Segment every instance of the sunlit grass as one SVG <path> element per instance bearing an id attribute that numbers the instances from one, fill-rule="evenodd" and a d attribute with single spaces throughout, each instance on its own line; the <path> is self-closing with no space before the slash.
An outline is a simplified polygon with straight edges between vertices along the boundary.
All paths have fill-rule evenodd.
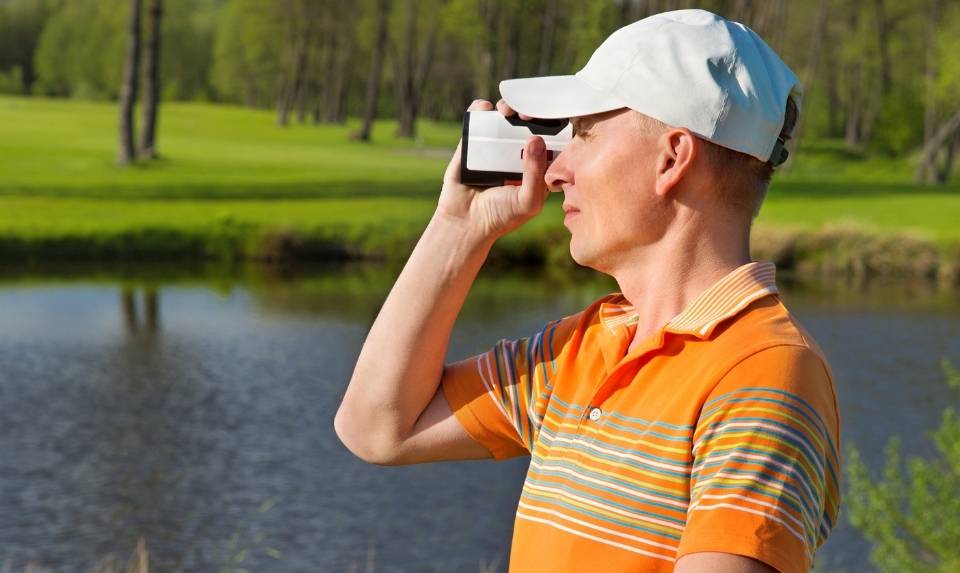
<path id="1" fill-rule="evenodd" d="M 0 256 L 45 258 L 59 254 L 91 258 L 173 256 L 259 256 L 265 243 L 309 241 L 322 246 L 335 242 L 351 245 L 344 256 L 366 251 L 388 256 L 405 253 L 434 209 L 443 171 L 461 131 L 457 124 L 421 121 L 417 142 L 395 138 L 395 121 L 377 121 L 372 145 L 349 140 L 357 125 L 356 119 L 344 125 L 294 125 L 278 128 L 273 111 L 197 103 L 168 103 L 162 107 L 159 137 L 161 160 L 124 169 L 115 166 L 116 108 L 110 103 L 0 97 Z M 805 143 L 787 170 L 777 175 L 758 222 L 758 230 L 816 232 L 839 223 L 879 234 L 907 232 L 941 245 L 960 242 L 960 186 L 956 181 L 943 190 L 913 185 L 910 159 L 890 159 L 847 152 L 839 142 Z M 515 258 L 549 259 L 566 251 L 558 197 L 554 196 L 543 214 L 498 247 Z"/>

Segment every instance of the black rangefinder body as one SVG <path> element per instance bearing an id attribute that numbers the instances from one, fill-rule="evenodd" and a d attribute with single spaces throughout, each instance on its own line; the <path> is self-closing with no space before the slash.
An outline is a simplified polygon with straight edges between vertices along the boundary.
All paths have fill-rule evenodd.
<path id="1" fill-rule="evenodd" d="M 546 145 L 548 163 L 563 150 L 572 137 L 573 131 L 568 119 L 539 119 L 523 120 L 517 115 L 506 117 L 498 111 L 473 111 L 465 113 L 463 124 L 461 164 L 461 183 L 473 186 L 498 186 L 519 182 L 522 178 L 522 153 L 527 139 L 532 135 L 542 136 Z"/>

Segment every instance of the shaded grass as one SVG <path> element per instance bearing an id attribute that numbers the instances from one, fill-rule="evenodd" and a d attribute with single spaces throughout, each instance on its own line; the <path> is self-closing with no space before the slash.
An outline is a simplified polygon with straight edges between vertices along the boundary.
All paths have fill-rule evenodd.
<path id="1" fill-rule="evenodd" d="M 112 259 L 372 259 L 398 261 L 406 257 L 434 208 L 442 172 L 459 135 L 459 125 L 421 122 L 416 143 L 393 138 L 394 121 L 378 121 L 372 145 L 348 140 L 357 125 L 276 127 L 273 113 L 221 105 L 171 103 L 163 106 L 160 129 L 161 160 L 124 169 L 114 166 L 115 110 L 111 104 L 24 98 L 0 97 L 0 257 L 9 260 Z M 774 254 L 782 264 L 838 272 L 953 276 L 960 233 L 960 188 L 955 181 L 947 188 L 933 189 L 911 185 L 912 168 L 908 159 L 886 159 L 849 152 L 834 142 L 814 142 L 801 148 L 789 170 L 777 175 L 756 227 L 757 252 Z M 541 216 L 497 244 L 494 261 L 570 265 L 567 250 L 568 235 L 561 223 L 559 196 L 553 196 Z"/>

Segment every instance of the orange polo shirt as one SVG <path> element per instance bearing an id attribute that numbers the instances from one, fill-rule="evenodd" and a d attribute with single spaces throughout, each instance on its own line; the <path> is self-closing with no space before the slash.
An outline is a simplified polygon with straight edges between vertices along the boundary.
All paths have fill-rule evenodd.
<path id="1" fill-rule="evenodd" d="M 637 313 L 620 294 L 606 295 L 578 314 L 554 321 L 527 339 L 499 341 L 489 352 L 447 366 L 442 384 L 447 401 L 467 432 L 498 460 L 529 454 L 531 459 L 516 514 L 510 562 L 511 573 L 672 571 L 679 556 L 700 551 L 718 551 L 753 557 L 785 573 L 808 572 L 816 549 L 823 543 L 838 517 L 840 477 L 839 417 L 831 373 L 819 347 L 783 306 L 774 283 L 775 265 L 755 262 L 742 266 L 720 280 L 632 353 L 627 351 L 636 330 Z"/>

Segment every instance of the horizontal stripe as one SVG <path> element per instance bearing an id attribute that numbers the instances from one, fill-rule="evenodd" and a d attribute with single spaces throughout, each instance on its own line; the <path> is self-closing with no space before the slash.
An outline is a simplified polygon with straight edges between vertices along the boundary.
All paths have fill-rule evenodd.
<path id="1" fill-rule="evenodd" d="M 802 543 L 806 543 L 804 536 L 783 519 L 765 512 L 745 507 L 741 505 L 737 505 L 725 503 L 710 505 L 699 505 L 691 506 L 691 511 L 705 511 L 719 509 L 723 508 L 750 513 L 762 516 L 766 519 L 771 519 L 781 524 Z"/>
<path id="2" fill-rule="evenodd" d="M 556 432 L 545 426 L 542 433 L 550 440 L 574 440 L 592 446 L 596 443 L 598 447 L 619 453 L 637 456 L 655 466 L 689 475 L 693 458 L 679 459 L 653 455 L 636 448 L 626 448 L 605 442 L 601 440 L 586 440 L 579 434 L 571 432 Z"/>
<path id="3" fill-rule="evenodd" d="M 559 447 L 582 452 L 594 452 L 604 459 L 616 461 L 621 460 L 626 464 L 642 469 L 659 472 L 672 477 L 688 477 L 690 473 L 690 464 L 671 464 L 653 460 L 640 454 L 618 448 L 613 448 L 609 446 L 601 446 L 578 437 L 570 438 L 559 436 L 550 436 L 546 428 L 543 432 L 552 448 L 556 444 L 566 444 Z"/>
<path id="4" fill-rule="evenodd" d="M 615 525 L 626 528 L 638 533 L 646 533 L 666 539 L 679 542 L 681 535 L 677 533 L 669 533 L 661 527 L 655 527 L 641 524 L 595 508 L 591 508 L 580 503 L 576 503 L 556 495 L 546 495 L 533 493 L 525 490 L 521 495 L 521 502 L 525 503 L 530 507 L 539 507 L 551 510 L 563 515 L 585 517 L 595 520 L 608 525 Z"/>
<path id="5" fill-rule="evenodd" d="M 688 497 L 682 493 L 680 489 L 660 487 L 658 484 L 630 479 L 629 477 L 596 468 L 588 468 L 578 461 L 561 458 L 544 462 L 539 459 L 531 460 L 531 468 L 544 473 L 551 471 L 569 471 L 587 481 L 604 485 L 641 498 L 653 499 L 685 509 L 687 507 Z M 647 498 L 646 494 L 650 494 L 653 498 Z"/>
<path id="6" fill-rule="evenodd" d="M 516 515 L 518 519 L 524 519 L 541 523 L 560 530 L 601 543 L 609 545 L 651 557 L 671 562 L 675 561 L 673 557 L 659 554 L 600 537 L 559 524 L 554 521 L 537 517 L 518 511 Z M 637 542 L 657 546 L 661 545 L 650 541 L 641 537 L 624 534 L 616 531 L 610 530 L 564 516 L 545 510 L 540 510 L 579 524 L 611 535 L 630 539 Z M 527 505 L 521 502 L 520 507 L 530 509 Z"/>
<path id="7" fill-rule="evenodd" d="M 534 480 L 530 480 L 524 487 L 530 491 L 539 492 L 557 495 L 581 502 L 594 507 L 640 521 L 643 521 L 677 531 L 682 531 L 686 519 L 668 518 L 655 513 L 645 512 L 601 497 L 580 492 L 571 488 L 566 484 L 555 484 Z"/>

